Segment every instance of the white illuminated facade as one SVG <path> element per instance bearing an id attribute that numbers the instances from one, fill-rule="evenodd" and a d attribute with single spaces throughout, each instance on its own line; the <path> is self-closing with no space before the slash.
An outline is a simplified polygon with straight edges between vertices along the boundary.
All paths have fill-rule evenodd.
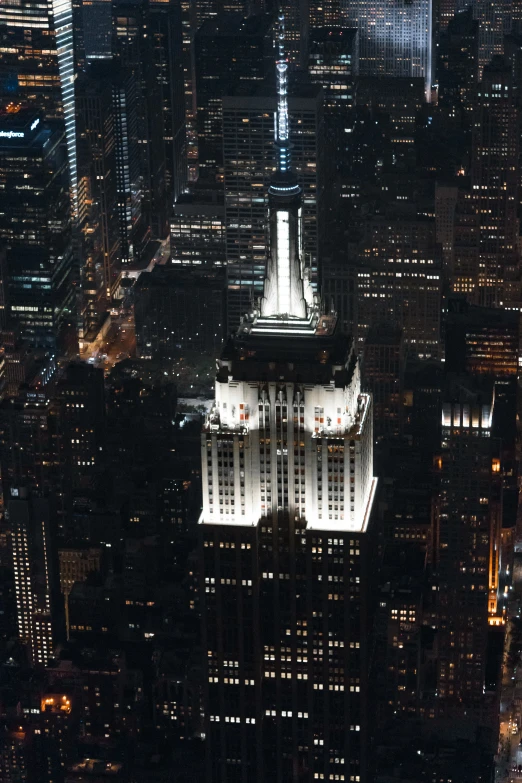
<path id="1" fill-rule="evenodd" d="M 376 485 L 373 469 L 372 400 L 361 392 L 358 360 L 351 340 L 339 333 L 335 316 L 324 316 L 312 296 L 300 255 L 301 227 L 300 190 L 292 176 L 289 147 L 281 137 L 289 123 L 276 116 L 276 146 L 279 165 L 269 190 L 270 249 L 261 308 L 245 317 L 236 335 L 227 342 L 217 366 L 215 401 L 202 432 L 203 508 L 200 521 L 204 651 L 207 657 L 207 685 L 205 693 L 206 783 L 300 781 L 306 769 L 307 779 L 367 781 L 368 707 L 368 608 L 374 546 L 371 514 Z M 284 109 L 284 96 L 280 91 L 279 110 Z"/>
<path id="2" fill-rule="evenodd" d="M 344 0 L 344 8 L 348 26 L 359 30 L 359 61 L 360 74 L 366 76 L 409 77 L 419 77 L 424 78 L 426 97 L 430 101 L 432 77 L 432 0 Z"/>
<path id="3" fill-rule="evenodd" d="M 352 347 L 345 360 L 337 365 L 325 365 L 321 383 L 295 382 L 300 363 L 287 356 L 280 372 L 285 374 L 285 380 L 253 380 L 241 380 L 241 373 L 249 362 L 236 356 L 219 360 L 215 404 L 208 419 L 203 440 L 202 471 L 204 492 L 202 522 L 208 524 L 256 525 L 263 519 L 283 510 L 306 521 L 306 528 L 362 532 L 366 528 L 374 490 L 371 398 L 361 393 L 358 363 Z M 269 361 L 259 366 L 260 374 L 270 376 Z M 310 339 L 305 334 L 286 338 L 290 341 Z M 334 325 L 329 320 L 325 332 Z M 255 366 L 247 368 L 255 374 Z"/>

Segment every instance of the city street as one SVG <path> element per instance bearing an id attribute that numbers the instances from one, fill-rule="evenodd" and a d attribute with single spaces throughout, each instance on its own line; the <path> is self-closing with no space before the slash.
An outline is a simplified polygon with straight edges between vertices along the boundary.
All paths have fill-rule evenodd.
<path id="1" fill-rule="evenodd" d="M 100 334 L 94 341 L 83 348 L 81 354 L 81 358 L 94 366 L 103 368 L 107 373 L 118 362 L 130 357 L 134 357 L 136 346 L 133 309 L 126 295 L 119 312 L 111 317 L 111 322 L 104 337 Z M 143 271 L 150 272 L 156 264 L 163 265 L 167 263 L 170 257 L 170 236 L 160 243 L 147 268 Z M 128 276 L 134 278 L 139 277 L 139 273 L 130 269 Z"/>
<path id="2" fill-rule="evenodd" d="M 118 362 L 135 355 L 135 338 L 134 319 L 132 311 L 125 310 L 122 314 L 112 319 L 112 323 L 105 338 L 99 343 L 96 350 L 88 357 L 87 361 L 94 366 L 103 368 L 108 373 L 117 362 Z"/>
<path id="3" fill-rule="evenodd" d="M 512 621 L 520 617 L 520 599 L 516 597 L 515 589 L 508 604 L 508 616 L 510 620 L 507 628 L 504 647 L 500 718 L 499 747 L 496 768 L 495 780 L 499 783 L 509 783 L 516 781 L 522 781 L 522 747 L 521 743 L 522 733 L 521 709 L 522 705 L 522 665 L 510 657 L 513 629 Z"/>

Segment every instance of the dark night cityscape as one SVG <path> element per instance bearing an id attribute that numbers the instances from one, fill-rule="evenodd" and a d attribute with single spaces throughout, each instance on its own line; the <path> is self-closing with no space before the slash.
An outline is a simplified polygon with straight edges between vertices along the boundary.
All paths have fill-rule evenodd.
<path id="1" fill-rule="evenodd" d="M 522 783 L 522 0 L 0 0 L 0 783 Z"/>

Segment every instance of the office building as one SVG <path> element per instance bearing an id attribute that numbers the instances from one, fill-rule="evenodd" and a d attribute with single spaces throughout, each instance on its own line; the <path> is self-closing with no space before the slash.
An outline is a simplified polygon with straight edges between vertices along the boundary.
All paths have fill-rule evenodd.
<path id="1" fill-rule="evenodd" d="M 183 71 L 183 51 L 182 12 L 179 2 L 172 0 L 165 2 L 161 0 L 150 0 L 150 16 L 151 34 L 153 38 L 153 54 L 154 70 L 162 107 L 162 122 L 165 151 L 165 168 L 168 209 L 185 188 L 187 180 L 185 106 Z"/>
<path id="2" fill-rule="evenodd" d="M 50 403 L 47 393 L 25 390 L 15 398 L 3 400 L 0 410 L 0 452 L 3 492 L 7 498 L 11 488 L 27 487 L 36 494 L 48 495 L 53 478 L 53 467 L 56 463 L 55 452 L 52 441 L 50 423 Z"/>
<path id="3" fill-rule="evenodd" d="M 72 0 L 66 0 L 58 5 L 47 0 L 42 3 L 31 0 L 6 0 L 0 8 L 0 91 L 4 99 L 25 101 L 35 110 L 39 110 L 44 118 L 62 120 L 65 135 L 73 217 L 77 212 L 77 165 L 76 142 L 76 117 L 74 87 L 74 62 Z"/>
<path id="4" fill-rule="evenodd" d="M 440 486 L 435 510 L 436 538 L 435 565 L 438 582 L 437 600 L 439 653 L 437 678 L 438 712 L 443 715 L 479 715 L 484 703 L 488 633 L 488 628 L 502 624 L 502 605 L 499 599 L 499 565 L 502 493 L 499 441 L 491 436 L 492 418 L 494 414 L 494 396 L 489 382 L 482 390 L 468 376 L 448 390 L 442 407 L 442 439 L 439 463 Z"/>
<path id="5" fill-rule="evenodd" d="M 180 0 L 181 17 L 182 50 L 183 86 L 186 138 L 187 178 L 190 183 L 197 181 L 198 171 L 197 160 L 198 156 L 196 116 L 197 112 L 195 72 L 195 58 L 194 39 L 197 28 L 197 9 L 195 4 L 189 0 Z"/>
<path id="6" fill-rule="evenodd" d="M 155 57 L 164 50 L 164 41 L 152 32 L 159 19 L 152 20 L 152 5 L 148 2 L 136 3 L 119 0 L 113 4 L 113 32 L 112 45 L 114 59 L 125 69 L 130 71 L 136 80 L 136 101 L 139 148 L 140 152 L 140 170 L 143 192 L 143 210 L 146 222 L 155 238 L 164 238 L 168 231 L 168 198 L 166 172 L 166 155 L 164 125 L 164 93 L 158 79 Z"/>
<path id="7" fill-rule="evenodd" d="M 519 193 L 518 163 L 519 155 L 519 136 L 517 131 L 519 120 L 519 112 L 514 100 L 512 71 L 500 56 L 484 68 L 482 81 L 478 88 L 477 103 L 473 120 L 471 175 L 472 196 L 479 223 L 478 248 L 478 267 L 475 271 L 475 283 L 478 295 L 478 303 L 484 305 L 503 306 L 520 301 L 520 284 L 512 284 L 512 277 L 516 278 L 517 228 L 517 209 Z"/>
<path id="8" fill-rule="evenodd" d="M 314 3 L 309 0 L 285 0 L 280 7 L 285 16 L 284 23 L 285 29 L 286 55 L 291 66 L 305 70 L 307 66 L 309 50 L 309 36 L 310 20 Z M 330 18 L 336 16 L 336 0 L 329 0 L 324 14 Z"/>
<path id="9" fill-rule="evenodd" d="M 101 72 L 96 66 L 81 75 L 77 81 L 76 100 L 79 113 L 79 131 L 84 137 L 88 153 L 85 157 L 88 167 L 85 175 L 90 179 L 89 196 L 91 208 L 95 213 L 98 235 L 97 244 L 101 261 L 102 277 L 100 294 L 105 303 L 105 309 L 109 307 L 119 281 L 120 257 L 121 253 L 118 214 L 116 133 L 111 81 L 100 78 L 105 69 Z"/>
<path id="10" fill-rule="evenodd" d="M 472 5 L 474 18 L 479 22 L 478 43 L 478 82 L 482 81 L 484 68 L 489 64 L 494 57 L 504 55 L 504 35 L 510 30 L 509 17 L 511 10 L 511 0 L 496 0 L 492 2 L 488 0 L 476 0 Z"/>
<path id="11" fill-rule="evenodd" d="M 267 189 L 274 169 L 273 128 L 276 105 L 275 90 L 269 81 L 245 91 L 223 98 L 223 144 L 225 163 L 225 183 L 227 282 L 227 332 L 237 328 L 242 316 L 262 293 L 268 243 L 266 227 Z M 289 80 L 289 108 L 293 121 L 290 129 L 294 169 L 303 192 L 303 232 L 304 256 L 315 280 L 318 268 L 319 250 L 323 229 L 321 212 L 322 198 L 325 183 L 324 160 L 325 151 L 322 90 L 319 85 L 313 84 L 306 78 Z"/>
<path id="12" fill-rule="evenodd" d="M 60 585 L 63 596 L 67 597 L 71 590 L 75 582 L 84 582 L 89 574 L 100 570 L 101 560 L 101 550 L 95 547 L 85 548 L 81 547 L 69 548 L 60 548 L 58 552 L 60 569 Z"/>
<path id="13" fill-rule="evenodd" d="M 63 129 L 45 124 L 39 113 L 12 104 L 0 114 L 0 238 L 6 245 L 4 288 L 7 304 L 8 321 L 18 328 L 21 336 L 33 346 L 42 346 L 52 350 L 65 345 L 75 306 L 73 279 L 73 255 L 71 231 L 68 170 Z"/>
<path id="14" fill-rule="evenodd" d="M 415 149 L 415 143 L 419 113 L 425 99 L 425 84 L 422 78 L 362 76 L 357 80 L 356 97 L 357 108 L 367 107 L 370 111 L 361 136 L 361 170 L 365 171 L 366 162 L 362 156 L 377 150 L 377 161 L 382 160 L 386 154 L 406 169 L 406 180 L 399 180 L 396 172 L 390 177 L 387 184 L 390 198 L 399 181 L 398 200 L 405 200 L 407 189 L 412 191 L 412 181 L 411 172 L 417 164 Z M 376 126 L 379 117 L 379 133 L 386 138 L 386 143 L 372 138 L 372 143 L 368 144 L 370 126 Z M 376 178 L 380 178 L 384 173 L 379 171 Z M 382 162 L 377 164 L 379 170 L 383 166 Z"/>
<path id="15" fill-rule="evenodd" d="M 403 330 L 404 342 L 409 351 L 423 357 L 439 357 L 441 335 L 440 328 L 442 280 L 440 247 L 436 241 L 435 221 L 428 219 L 400 219 L 390 218 L 373 218 L 367 227 L 367 234 L 359 249 L 356 262 L 357 278 L 356 301 L 354 317 L 354 331 L 361 346 L 370 327 L 381 322 L 389 322 Z"/>
<path id="16" fill-rule="evenodd" d="M 95 60 L 111 58 L 112 54 L 112 9 L 110 0 L 80 0 L 79 20 L 86 64 L 90 63 Z"/>
<path id="17" fill-rule="evenodd" d="M 77 582 L 84 582 L 91 573 L 99 572 L 101 565 L 101 549 L 96 547 L 88 547 L 82 546 L 70 547 L 58 549 L 60 589 L 64 599 L 65 607 L 65 619 L 67 639 L 69 635 L 69 614 L 68 610 L 69 598 L 73 585 Z"/>
<path id="18" fill-rule="evenodd" d="M 214 357 L 218 354 L 224 335 L 225 278 L 223 269 L 196 266 L 183 270 L 178 267 L 156 265 L 152 271 L 141 274 L 135 286 L 135 317 L 137 352 L 141 358 L 161 358 L 170 360 L 199 355 Z"/>
<path id="19" fill-rule="evenodd" d="M 355 82 L 358 71 L 358 30 L 338 27 L 321 27 L 310 30 L 310 54 L 308 64 L 308 71 L 313 82 L 321 84 L 323 88 L 325 109 L 330 112 L 337 111 L 353 106 L 355 95 Z"/>
<path id="20" fill-rule="evenodd" d="M 437 182 L 435 186 L 435 207 L 436 239 L 442 249 L 443 267 L 446 273 L 453 271 L 453 261 L 455 234 L 456 212 L 459 195 L 458 185 L 451 183 L 441 183 Z"/>
<path id="21" fill-rule="evenodd" d="M 412 77 L 421 77 L 424 82 L 426 99 L 430 101 L 432 80 L 432 0 L 397 0 L 391 3 L 386 0 L 345 0 L 346 26 L 357 28 L 359 33 L 360 74 L 365 76 Z"/>
<path id="22" fill-rule="evenodd" d="M 218 363 L 215 403 L 207 419 L 202 436 L 203 511 L 200 517 L 204 636 L 208 675 L 205 691 L 205 730 L 207 746 L 207 781 L 296 781 L 305 773 L 312 779 L 366 779 L 369 706 L 367 677 L 371 558 L 371 513 L 376 482 L 372 470 L 372 415 L 370 395 L 361 394 L 358 362 L 351 341 L 337 331 L 335 318 L 321 315 L 313 296 L 309 270 L 302 256 L 301 189 L 291 168 L 286 87 L 287 62 L 281 58 L 277 63 L 279 100 L 275 127 L 277 168 L 269 189 L 269 254 L 260 308 L 245 318 L 235 336 L 229 340 Z"/>
<path id="23" fill-rule="evenodd" d="M 470 111 L 473 107 L 478 76 L 479 50 L 479 22 L 473 18 L 473 11 L 471 6 L 457 13 L 450 19 L 445 33 L 440 40 L 439 97 L 443 105 L 460 105 Z"/>
<path id="24" fill-rule="evenodd" d="M 55 396 L 57 415 L 56 429 L 62 472 L 68 492 L 77 487 L 86 486 L 91 478 L 100 467 L 103 461 L 106 432 L 106 420 L 104 382 L 103 370 L 96 368 L 84 363 L 70 363 L 56 385 Z"/>
<path id="25" fill-rule="evenodd" d="M 448 312 L 446 318 L 446 348 L 445 352 L 446 368 L 448 372 L 466 372 L 473 376 L 488 375 L 497 379 L 517 376 L 519 369 L 519 339 L 520 329 L 518 312 L 494 308 L 489 308 L 472 305 L 463 297 L 449 297 L 448 302 Z"/>
<path id="26" fill-rule="evenodd" d="M 445 254 L 445 259 L 448 264 L 446 270 L 450 284 L 451 291 L 457 294 L 462 293 L 475 303 L 480 302 L 479 275 L 479 249 L 480 217 L 477 213 L 473 191 L 459 188 L 456 201 L 454 219 L 453 251 L 451 255 Z"/>
<path id="27" fill-rule="evenodd" d="M 407 544 L 397 541 L 386 546 L 382 564 L 382 578 L 378 601 L 379 606 L 375 620 L 376 634 L 376 683 L 378 703 L 377 721 L 384 723 L 384 716 L 391 722 L 394 716 L 401 716 L 402 721 L 416 711 L 418 696 L 425 674 L 423 656 L 422 621 L 424 613 L 422 584 L 425 578 L 425 556 L 421 545 L 415 545 L 411 539 Z"/>
<path id="28" fill-rule="evenodd" d="M 193 184 L 189 192 L 182 194 L 175 202 L 171 218 L 171 264 L 204 267 L 210 270 L 216 267 L 224 267 L 226 262 L 225 237 L 225 211 L 223 189 L 221 185 L 211 187 L 203 183 Z"/>
<path id="29" fill-rule="evenodd" d="M 214 174 L 223 170 L 223 130 L 222 97 L 231 93 L 239 83 L 245 88 L 250 82 L 262 81 L 267 74 L 271 61 L 273 43 L 272 16 L 265 14 L 245 18 L 242 14 L 224 13 L 207 19 L 197 31 L 195 39 L 196 82 L 197 92 L 197 117 L 199 164 L 200 173 Z"/>
<path id="30" fill-rule="evenodd" d="M 141 166 L 141 155 L 139 135 L 138 86 L 132 69 L 118 68 L 113 60 L 107 66 L 110 70 L 113 94 L 113 105 L 115 125 L 117 197 L 120 239 L 120 254 L 122 266 L 138 263 L 145 252 L 151 235 L 150 225 L 146 218 L 144 199 L 144 187 Z M 106 70 L 104 78 L 110 78 Z"/>
<path id="31" fill-rule="evenodd" d="M 363 386 L 372 395 L 374 415 L 374 432 L 376 440 L 386 437 L 396 437 L 402 434 L 402 423 L 405 354 L 401 329 L 385 323 L 371 326 L 365 341 L 362 358 L 363 378 Z"/>
<path id="32" fill-rule="evenodd" d="M 345 12 L 341 0 L 327 0 L 327 2 L 321 2 L 317 0 L 312 0 L 309 5 L 310 29 L 324 28 L 343 28 L 345 21 Z"/>
<path id="33" fill-rule="evenodd" d="M 437 28 L 437 32 L 439 33 L 447 28 L 450 22 L 457 13 L 466 9 L 467 5 L 466 0 L 436 0 L 435 5 L 435 16 Z"/>
<path id="34" fill-rule="evenodd" d="M 85 273 L 87 278 L 84 291 L 93 290 L 96 303 L 93 307 L 104 312 L 117 285 L 122 267 L 138 263 L 145 253 L 152 232 L 145 211 L 142 169 L 142 155 L 139 134 L 138 86 L 134 72 L 110 57 L 91 62 L 86 73 L 78 78 L 78 102 L 85 107 L 79 127 L 83 131 L 79 135 L 80 165 L 80 216 L 87 256 L 92 257 L 92 263 L 86 265 Z M 101 211 L 97 198 L 102 182 L 105 186 L 103 192 L 107 207 Z M 95 129 L 103 117 L 103 132 L 88 132 L 89 123 Z M 101 180 L 97 180 L 96 169 L 103 166 L 106 173 Z M 95 157 L 92 148 L 101 147 Z M 106 142 L 99 147 L 103 138 Z"/>

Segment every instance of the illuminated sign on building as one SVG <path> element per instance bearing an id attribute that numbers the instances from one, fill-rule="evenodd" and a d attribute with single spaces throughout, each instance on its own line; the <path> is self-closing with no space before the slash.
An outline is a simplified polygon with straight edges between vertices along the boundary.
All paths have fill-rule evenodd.
<path id="1" fill-rule="evenodd" d="M 6 131 L 0 130 L 0 137 L 12 139 L 13 138 L 24 138 L 25 136 L 26 135 L 22 132 L 18 131 Z"/>
<path id="2" fill-rule="evenodd" d="M 38 117 L 33 120 L 30 126 L 29 132 L 25 132 L 20 130 L 0 130 L 0 138 L 11 139 L 24 139 L 31 132 L 35 130 L 40 123 L 40 118 Z"/>

